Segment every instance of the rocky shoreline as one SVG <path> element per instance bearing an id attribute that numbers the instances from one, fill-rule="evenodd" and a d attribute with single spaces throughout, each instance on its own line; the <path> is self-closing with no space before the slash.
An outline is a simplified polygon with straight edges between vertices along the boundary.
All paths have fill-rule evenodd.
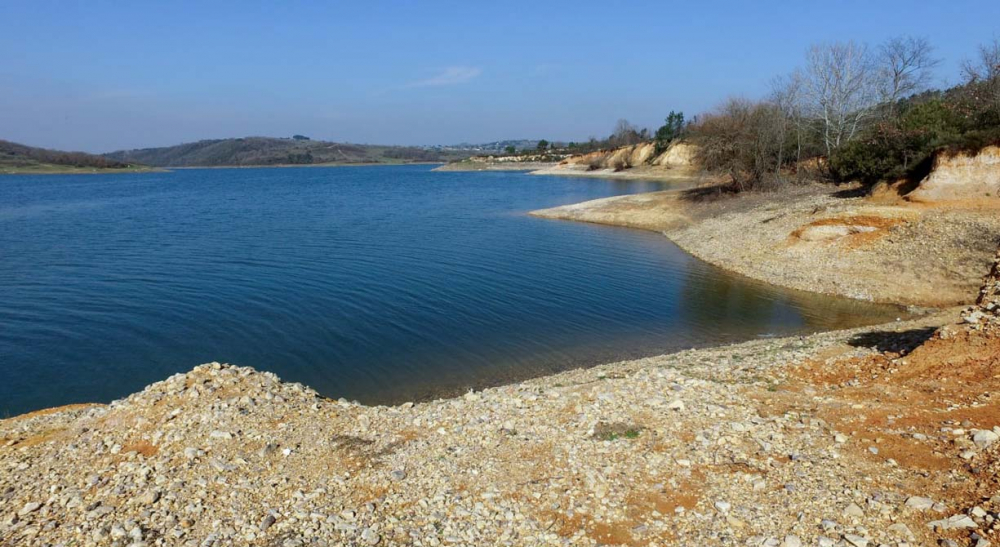
<path id="1" fill-rule="evenodd" d="M 849 191 L 827 185 L 812 184 L 784 189 L 780 194 L 764 193 L 746 196 L 712 196 L 710 187 L 695 188 L 613 197 L 531 212 L 538 217 L 624 226 L 661 232 L 691 255 L 732 272 L 783 287 L 877 302 L 934 307 L 968 304 L 1000 238 L 1000 202 L 984 200 L 976 204 L 944 205 L 908 203 L 902 200 L 880 200 L 850 195 Z"/>
<path id="2" fill-rule="evenodd" d="M 178 374 L 112 404 L 61 406 L 0 421 L 0 545 L 118 546 L 520 545 L 714 545 L 859 547 L 933 545 L 988 547 L 1000 539 L 1000 272 L 999 254 L 971 309 L 943 311 L 892 324 L 700 349 L 582 369 L 425 403 L 374 407 L 322 397 L 311 389 L 253 369 L 212 363 Z M 816 218 L 847 218 L 835 198 L 804 190 L 777 212 L 765 197 L 741 202 L 713 201 L 696 211 L 662 207 L 662 200 L 678 200 L 673 192 L 620 197 L 626 208 L 570 206 L 559 214 L 625 219 L 647 229 L 721 225 L 712 236 L 739 248 L 740 238 L 723 219 L 740 215 L 783 232 L 807 215 L 820 240 L 841 225 Z M 992 225 L 987 218 L 964 227 L 983 239 Z"/>
<path id="3" fill-rule="evenodd" d="M 380 408 L 326 399 L 300 384 L 282 383 L 274 374 L 214 363 L 169 378 L 115 403 L 54 409 L 0 421 L 0 537 L 9 545 L 705 545 L 909 545 L 992 529 L 995 516 L 954 495 L 964 446 L 978 447 L 990 428 L 976 423 L 941 429 L 949 415 L 976 406 L 955 402 L 921 426 L 892 423 L 873 431 L 839 422 L 829 412 L 866 416 L 885 410 L 877 400 L 855 401 L 846 395 L 852 386 L 806 382 L 796 370 L 811 363 L 870 358 L 893 339 L 904 346 L 955 315 L 947 313 L 909 322 L 801 337 L 764 340 L 605 365 L 422 404 Z M 892 439 L 906 439 L 956 462 L 954 470 L 923 466 L 895 453 Z M 968 445 L 952 443 L 968 435 Z"/>
<path id="4" fill-rule="evenodd" d="M 540 167 L 532 171 L 532 175 L 566 176 L 575 177 L 590 177 L 608 179 L 641 180 L 649 180 L 675 183 L 683 187 L 694 186 L 708 177 L 693 173 L 689 170 L 663 168 L 652 166 L 637 167 L 623 170 L 618 170 L 611 168 L 590 169 L 577 167 L 576 168 L 558 165 Z"/>

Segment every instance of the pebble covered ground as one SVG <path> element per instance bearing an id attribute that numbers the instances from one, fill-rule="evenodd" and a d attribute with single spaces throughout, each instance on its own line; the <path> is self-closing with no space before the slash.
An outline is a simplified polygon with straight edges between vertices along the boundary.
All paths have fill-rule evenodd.
<path id="1" fill-rule="evenodd" d="M 912 305 L 949 306 L 969 302 L 1000 238 L 1000 202 L 992 203 L 992 208 L 962 208 L 913 204 L 901 202 L 886 205 L 859 197 L 842 197 L 828 191 L 814 194 L 805 189 L 802 196 L 778 203 L 764 200 L 735 214 L 720 215 L 668 232 L 668 236 L 680 246 L 698 257 L 728 269 L 782 286 L 861 299 Z"/>
<path id="2" fill-rule="evenodd" d="M 311 389 L 249 368 L 210 363 L 171 377 L 111 405 L 77 405 L 46 410 L 0 421 L 0 542 L 4 545 L 430 545 L 610 545 L 889 546 L 932 545 L 986 547 L 1000 538 L 1000 368 L 1000 250 L 973 307 L 963 310 L 956 325 L 948 312 L 896 324 L 691 351 L 579 370 L 428 403 L 376 408 L 323 398 Z"/>
<path id="3" fill-rule="evenodd" d="M 199 366 L 109 405 L 64 407 L 0 421 L 0 544 L 7 545 L 769 545 L 894 545 L 935 545 L 941 540 L 983 546 L 997 526 L 996 504 L 970 505 L 919 489 L 930 474 L 942 481 L 956 479 L 950 471 L 906 467 L 879 453 L 878 446 L 838 430 L 814 412 L 817 401 L 863 415 L 870 404 L 838 400 L 836 388 L 789 386 L 789 368 L 835 351 L 840 358 L 859 358 L 879 351 L 862 343 L 879 327 L 785 339 L 771 339 L 600 366 L 421 404 L 377 408 L 323 398 L 303 385 L 281 382 L 274 374 L 215 363 Z M 998 429 L 955 427 L 923 435 L 928 443 L 960 437 L 967 442 L 943 448 L 956 463 L 964 450 L 995 451 Z M 943 321 L 939 316 L 891 326 L 904 333 Z"/>
<path id="4" fill-rule="evenodd" d="M 661 232 L 690 254 L 725 269 L 779 286 L 852 298 L 909 305 L 942 307 L 969 303 L 1000 239 L 1000 199 L 981 200 L 978 204 L 917 204 L 898 199 L 878 199 L 853 195 L 851 190 L 824 184 L 806 184 L 783 189 L 778 200 L 773 193 L 754 193 L 734 196 L 713 194 L 717 187 L 707 186 L 689 190 L 656 192 L 607 198 L 532 212 L 534 216 L 634 227 Z"/>

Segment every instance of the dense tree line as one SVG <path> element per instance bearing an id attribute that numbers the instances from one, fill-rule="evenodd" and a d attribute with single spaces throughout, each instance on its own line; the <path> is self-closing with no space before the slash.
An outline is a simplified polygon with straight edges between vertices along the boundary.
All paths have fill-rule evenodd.
<path id="1" fill-rule="evenodd" d="M 939 64 L 927 39 L 901 37 L 892 39 L 876 48 L 853 42 L 813 46 L 807 53 L 804 67 L 773 81 L 772 94 L 763 100 L 731 99 L 684 128 L 689 139 L 700 144 L 700 158 L 706 168 L 729 173 L 735 189 L 743 190 L 785 183 L 798 177 L 804 165 L 824 166 L 821 173 L 837 181 L 857 180 L 870 184 L 885 180 L 919 177 L 926 170 L 933 151 L 945 148 L 977 149 L 989 143 L 1000 142 L 1000 40 L 982 46 L 975 57 L 963 64 L 963 82 L 947 90 L 929 90 L 932 69 Z"/>
<path id="2" fill-rule="evenodd" d="M 933 71 L 940 63 L 928 39 L 903 36 L 889 39 L 875 48 L 856 41 L 814 45 L 806 52 L 804 66 L 771 81 L 772 91 L 764 99 L 729 98 L 711 111 L 686 122 L 683 113 L 671 112 L 656 133 L 635 126 L 623 119 L 618 121 L 610 137 L 569 144 L 568 152 L 583 153 L 653 141 L 659 155 L 675 140 L 682 137 L 698 144 L 699 161 L 707 170 L 728 173 L 734 190 L 768 188 L 807 178 L 823 177 L 837 182 L 859 181 L 870 185 L 881 181 L 918 180 L 926 174 L 935 150 L 977 150 L 988 144 L 1000 143 L 1000 39 L 981 45 L 973 58 L 962 63 L 962 82 L 945 90 L 929 89 Z"/>

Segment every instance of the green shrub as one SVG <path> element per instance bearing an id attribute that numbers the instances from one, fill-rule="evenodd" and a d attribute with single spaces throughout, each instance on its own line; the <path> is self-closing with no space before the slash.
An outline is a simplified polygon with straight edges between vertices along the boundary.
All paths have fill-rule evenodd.
<path id="1" fill-rule="evenodd" d="M 830 157 L 829 166 L 832 176 L 838 181 L 859 181 L 865 184 L 874 184 L 883 180 L 895 180 L 906 176 L 910 168 L 918 164 L 931 153 L 930 147 L 923 143 L 928 139 L 922 132 L 902 131 L 897 128 L 883 124 L 862 138 L 848 143 L 840 148 Z"/>
<path id="2" fill-rule="evenodd" d="M 684 113 L 680 112 L 671 111 L 665 119 L 665 124 L 656 130 L 655 137 L 655 149 L 656 155 L 662 154 L 669 147 L 670 143 L 681 136 L 685 126 Z"/>
<path id="3" fill-rule="evenodd" d="M 991 120 L 992 112 L 966 100 L 962 88 L 940 96 L 912 104 L 904 104 L 898 119 L 884 121 L 869 128 L 857 139 L 843 146 L 830 157 L 829 163 L 831 174 L 838 181 L 858 181 L 869 185 L 884 181 L 894 181 L 902 178 L 917 180 L 927 173 L 928 161 L 938 149 L 975 151 L 1000 140 L 1000 124 Z"/>

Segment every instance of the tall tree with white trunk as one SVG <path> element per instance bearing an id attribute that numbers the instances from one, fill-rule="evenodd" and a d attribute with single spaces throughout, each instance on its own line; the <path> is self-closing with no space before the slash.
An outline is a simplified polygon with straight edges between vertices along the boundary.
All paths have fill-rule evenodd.
<path id="1" fill-rule="evenodd" d="M 878 70 L 874 57 L 866 45 L 853 42 L 840 42 L 831 44 L 813 46 L 807 53 L 807 64 L 803 74 L 806 105 L 812 115 L 820 121 L 823 144 L 828 155 L 855 137 L 870 118 L 879 102 Z"/>

